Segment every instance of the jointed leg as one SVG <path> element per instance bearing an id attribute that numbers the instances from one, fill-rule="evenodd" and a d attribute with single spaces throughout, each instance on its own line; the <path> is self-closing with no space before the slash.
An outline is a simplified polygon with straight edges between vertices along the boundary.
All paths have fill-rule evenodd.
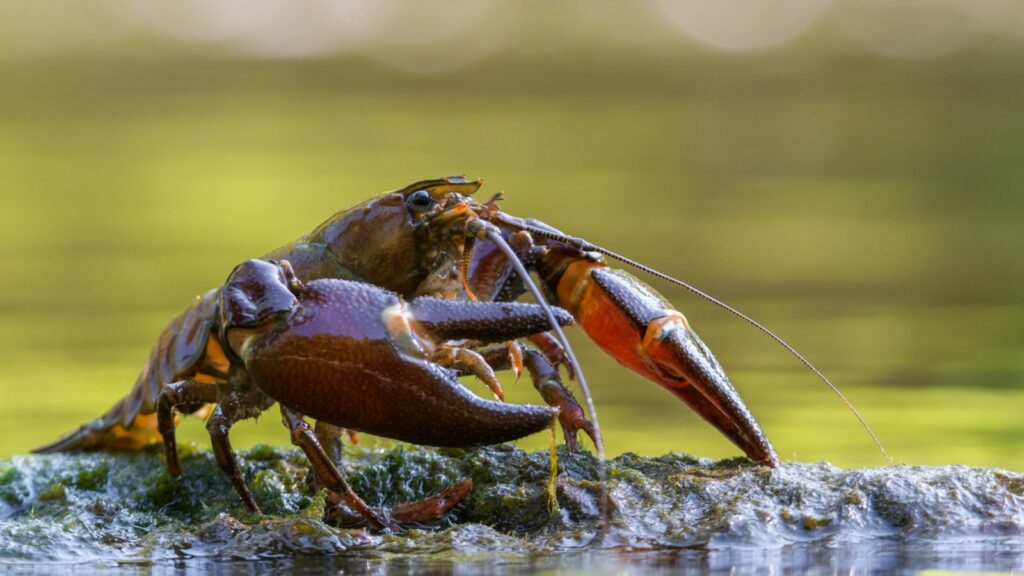
<path id="1" fill-rule="evenodd" d="M 233 486 L 251 513 L 260 514 L 260 510 L 245 482 L 229 440 L 229 432 L 232 425 L 240 420 L 256 416 L 272 404 L 272 400 L 258 390 L 252 389 L 246 392 L 233 392 L 217 406 L 207 422 L 207 426 L 216 460 L 223 473 L 228 476 Z"/>
<path id="2" fill-rule="evenodd" d="M 319 443 L 325 450 L 330 459 L 339 469 L 342 465 L 343 449 L 342 434 L 345 433 L 345 429 L 322 421 L 315 422 L 314 433 Z"/>
<path id="3" fill-rule="evenodd" d="M 223 385 L 198 382 L 193 380 L 185 380 L 168 385 L 159 396 L 157 408 L 158 430 L 163 439 L 167 466 L 169 474 L 176 477 L 182 474 L 176 447 L 175 429 L 176 425 L 174 414 L 175 409 L 185 413 L 191 413 L 204 404 L 218 402 L 221 396 L 225 391 Z"/>
<path id="4" fill-rule="evenodd" d="M 325 450 L 329 458 L 340 471 L 343 466 L 343 449 L 342 434 L 346 433 L 346 429 L 318 420 L 314 427 L 314 434 L 320 444 Z M 335 517 L 341 509 L 341 498 L 336 492 L 329 492 L 326 499 L 326 517 Z M 314 483 L 318 490 L 323 486 L 319 476 L 314 473 Z M 350 438 L 354 438 L 354 432 L 349 432 Z"/>
<path id="5" fill-rule="evenodd" d="M 386 528 L 396 532 L 399 528 L 383 513 L 371 508 L 354 492 L 342 473 L 335 465 L 318 441 L 316 433 L 299 413 L 281 405 L 282 422 L 290 429 L 292 443 L 301 448 L 309 459 L 320 482 L 337 495 L 367 523 L 376 528 Z M 472 487 L 472 479 L 467 479 L 453 485 L 436 495 L 416 501 L 399 504 L 391 513 L 395 521 L 411 523 L 422 523 L 437 519 L 445 514 L 468 495 Z M 318 428 L 326 432 L 330 424 Z"/>
<path id="6" fill-rule="evenodd" d="M 281 405 L 282 422 L 290 430 L 292 443 L 302 449 L 311 463 L 317 478 L 330 490 L 340 495 L 343 501 L 363 517 L 375 528 L 395 528 L 383 515 L 369 508 L 365 503 L 351 488 L 347 481 L 318 441 L 313 430 L 300 414 Z"/>
<path id="7" fill-rule="evenodd" d="M 561 383 L 557 368 L 543 355 L 537 351 L 528 349 L 523 352 L 524 365 L 535 387 L 549 406 L 558 408 L 558 418 L 564 434 L 566 445 L 570 451 L 576 451 L 576 430 L 582 430 L 590 437 L 596 448 L 600 450 L 602 441 L 596 429 L 590 421 L 586 419 L 582 409 L 570 391 Z"/>
<path id="8" fill-rule="evenodd" d="M 548 332 L 542 332 L 527 337 L 544 355 L 549 362 L 556 367 L 560 365 L 564 367 L 570 380 L 575 380 L 575 374 L 573 366 L 565 350 L 558 341 Z"/>
<path id="9" fill-rule="evenodd" d="M 589 436 L 596 446 L 600 446 L 601 440 L 591 422 L 585 418 L 584 412 L 570 391 L 562 384 L 557 369 L 545 355 L 535 350 L 520 346 L 523 365 L 529 374 L 534 386 L 548 405 L 559 409 L 558 418 L 564 434 L 566 445 L 571 451 L 575 451 L 577 445 L 576 436 L 577 431 L 582 430 Z M 506 346 L 497 346 L 480 351 L 481 354 L 492 368 L 496 370 L 509 369 L 513 360 Z"/>
<path id="10" fill-rule="evenodd" d="M 504 400 L 504 391 L 493 370 L 485 358 L 478 353 L 468 348 L 458 346 L 444 345 L 437 350 L 431 358 L 432 361 L 442 366 L 473 374 L 483 382 L 491 391 L 497 399 Z"/>

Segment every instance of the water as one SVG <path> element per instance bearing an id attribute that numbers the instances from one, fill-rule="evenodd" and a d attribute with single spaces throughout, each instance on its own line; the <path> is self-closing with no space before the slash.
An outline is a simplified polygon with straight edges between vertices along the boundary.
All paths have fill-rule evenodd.
<path id="1" fill-rule="evenodd" d="M 29 566 L 4 566 L 9 574 L 86 574 L 112 572 L 119 574 L 177 574 L 186 569 L 212 574 L 257 574 L 269 572 L 297 576 L 337 573 L 401 574 L 420 572 L 450 574 L 515 574 L 530 573 L 551 574 L 735 574 L 739 566 L 744 570 L 780 574 L 877 574 L 914 575 L 933 570 L 956 572 L 1011 572 L 1020 569 L 1020 557 L 1013 548 L 968 545 L 959 547 L 908 545 L 895 542 L 881 545 L 795 545 L 774 549 L 760 549 L 617 551 L 598 553 L 564 553 L 554 556 L 502 558 L 498 561 L 485 555 L 440 559 L 420 555 L 398 556 L 313 558 L 309 557 L 281 560 L 219 562 L 204 560 L 183 560 L 164 563 L 107 561 L 72 566 L 48 564 Z"/>

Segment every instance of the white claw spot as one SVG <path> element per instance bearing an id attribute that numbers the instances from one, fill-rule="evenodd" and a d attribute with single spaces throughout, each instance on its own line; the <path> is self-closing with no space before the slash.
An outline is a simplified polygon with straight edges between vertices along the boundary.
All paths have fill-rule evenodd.
<path id="1" fill-rule="evenodd" d="M 646 348 L 651 344 L 655 342 L 660 342 L 670 335 L 674 330 L 689 330 L 688 323 L 684 315 L 680 312 L 675 310 L 666 311 L 666 315 L 652 320 L 648 325 L 643 340 L 643 347 Z"/>
<path id="2" fill-rule="evenodd" d="M 415 320 L 404 303 L 397 303 L 384 309 L 381 315 L 381 320 L 393 343 L 402 353 L 420 359 L 429 359 L 436 349 L 435 344 L 414 328 Z"/>

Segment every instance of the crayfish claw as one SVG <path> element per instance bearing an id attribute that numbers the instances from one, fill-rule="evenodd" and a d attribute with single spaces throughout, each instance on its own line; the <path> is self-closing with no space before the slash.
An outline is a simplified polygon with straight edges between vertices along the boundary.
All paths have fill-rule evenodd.
<path id="1" fill-rule="evenodd" d="M 374 518 L 369 522 L 373 528 L 390 533 L 397 533 L 402 531 L 402 527 L 391 519 L 385 509 L 381 508 L 369 508 L 368 510 Z"/>
<path id="2" fill-rule="evenodd" d="M 366 513 L 354 513 L 350 507 L 342 506 L 345 502 L 343 495 L 332 493 L 328 494 L 326 518 L 340 526 L 349 527 L 366 527 L 396 533 L 402 531 L 402 525 L 426 524 L 441 519 L 468 496 L 473 486 L 472 480 L 468 478 L 454 484 L 434 495 L 421 499 L 397 504 L 390 511 L 380 508 L 366 508 L 372 518 L 367 518 Z"/>
<path id="3" fill-rule="evenodd" d="M 585 265 L 577 273 L 588 278 L 583 282 L 585 295 L 574 307 L 581 326 L 597 344 L 624 365 L 665 388 L 680 399 L 745 452 L 751 460 L 773 467 L 778 465 L 778 458 L 759 425 L 745 405 L 721 366 L 681 313 L 652 288 L 624 271 L 609 269 L 600 264 Z"/>
<path id="4" fill-rule="evenodd" d="M 368 528 L 393 533 L 401 532 L 401 526 L 392 520 L 385 509 L 377 507 L 368 507 L 359 512 L 355 512 L 351 507 L 345 505 L 345 499 L 343 495 L 332 492 L 328 492 L 326 503 L 325 519 L 338 526 L 348 528 Z"/>
<path id="5" fill-rule="evenodd" d="M 473 485 L 472 479 L 467 478 L 452 485 L 435 495 L 415 501 L 400 503 L 391 509 L 391 519 L 404 524 L 418 524 L 431 522 L 441 518 L 468 496 L 472 489 Z"/>

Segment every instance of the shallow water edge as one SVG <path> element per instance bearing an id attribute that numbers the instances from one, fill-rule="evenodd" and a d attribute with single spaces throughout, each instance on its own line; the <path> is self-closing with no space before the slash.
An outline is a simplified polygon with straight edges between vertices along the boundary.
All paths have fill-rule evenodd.
<path id="1" fill-rule="evenodd" d="M 438 522 L 391 535 L 338 526 L 324 519 L 324 494 L 317 492 L 307 462 L 297 450 L 260 446 L 241 454 L 246 479 L 266 514 L 258 518 L 247 513 L 207 450 L 186 450 L 182 459 L 187 474 L 177 481 L 166 475 L 162 458 L 155 453 L 18 456 L 0 462 L 0 564 L 20 573 L 138 568 L 153 571 L 195 566 L 211 571 L 272 566 L 289 573 L 319 572 L 326 569 L 402 571 L 414 568 L 495 573 L 560 568 L 602 572 L 677 570 L 725 571 L 737 566 L 775 566 L 791 572 L 814 567 L 831 571 L 855 567 L 895 571 L 934 568 L 1011 571 L 1024 569 L 1024 475 L 1000 470 L 960 466 L 883 468 L 844 470 L 825 463 L 786 463 L 774 471 L 739 459 L 713 461 L 676 453 L 649 459 L 626 453 L 608 462 L 609 522 L 601 532 L 596 458 L 587 453 L 570 454 L 559 447 L 554 503 L 549 493 L 549 454 L 502 445 L 467 451 L 402 446 L 389 450 L 351 450 L 345 466 L 354 488 L 371 504 L 387 506 L 432 494 L 463 478 L 472 478 L 475 487 L 468 498 Z"/>

